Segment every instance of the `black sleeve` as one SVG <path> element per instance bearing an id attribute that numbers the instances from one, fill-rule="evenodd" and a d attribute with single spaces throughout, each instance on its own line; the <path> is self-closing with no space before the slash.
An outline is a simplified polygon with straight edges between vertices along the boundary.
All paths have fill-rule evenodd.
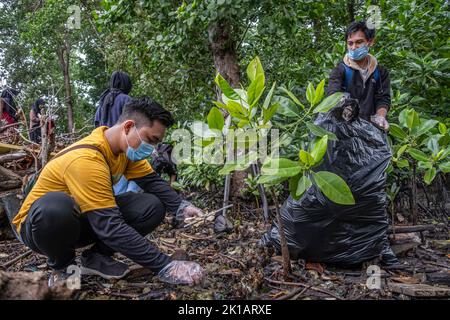
<path id="1" fill-rule="evenodd" d="M 331 72 L 329 77 L 328 86 L 326 90 L 326 95 L 328 96 L 334 93 L 339 92 L 343 92 L 343 89 L 344 69 L 340 64 L 334 68 Z"/>
<path id="2" fill-rule="evenodd" d="M 136 263 L 157 273 L 172 261 L 169 256 L 161 252 L 134 229 L 125 222 L 118 208 L 109 208 L 90 211 L 86 213 L 90 224 L 97 237 L 106 245 L 113 250 L 122 254 Z"/>
<path id="3" fill-rule="evenodd" d="M 134 181 L 147 193 L 151 193 L 158 197 L 161 202 L 165 205 L 166 211 L 172 214 L 176 213 L 183 199 L 181 197 L 177 192 L 170 187 L 169 183 L 160 177 L 157 173 L 154 172 L 146 176 L 140 178 L 132 179 Z"/>
<path id="4" fill-rule="evenodd" d="M 381 107 L 386 107 L 388 112 L 391 104 L 390 87 L 390 78 L 389 73 L 387 69 L 382 67 L 379 67 L 380 73 L 380 80 L 378 80 L 382 82 L 377 86 L 377 89 L 375 93 L 375 110 L 377 110 Z M 381 87 L 380 86 L 381 83 Z"/>

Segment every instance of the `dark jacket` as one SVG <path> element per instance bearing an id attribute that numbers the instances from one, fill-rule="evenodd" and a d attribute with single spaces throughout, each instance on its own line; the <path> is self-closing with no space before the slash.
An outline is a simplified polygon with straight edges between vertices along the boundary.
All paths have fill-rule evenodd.
<path id="1" fill-rule="evenodd" d="M 378 81 L 375 81 L 373 72 L 364 85 L 359 70 L 353 69 L 353 74 L 348 92 L 350 93 L 351 98 L 358 99 L 360 106 L 360 117 L 369 120 L 371 115 L 374 115 L 381 106 L 387 107 L 388 111 L 391 105 L 390 88 L 390 81 L 388 69 L 378 65 L 379 75 Z M 332 71 L 329 78 L 328 86 L 326 92 L 328 96 L 336 92 L 345 92 L 344 88 L 345 74 L 345 68 L 342 61 Z"/>
<path id="2" fill-rule="evenodd" d="M 96 113 L 94 123 L 95 127 L 104 126 L 112 127 L 116 124 L 118 119 L 122 112 L 123 107 L 132 99 L 128 95 L 132 88 L 132 83 L 127 73 L 118 71 L 114 71 L 111 77 L 110 87 L 102 93 Z"/>

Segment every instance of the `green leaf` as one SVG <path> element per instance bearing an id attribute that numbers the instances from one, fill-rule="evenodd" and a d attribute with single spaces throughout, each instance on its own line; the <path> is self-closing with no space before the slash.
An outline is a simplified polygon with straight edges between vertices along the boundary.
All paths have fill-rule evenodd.
<path id="1" fill-rule="evenodd" d="M 224 175 L 230 174 L 232 172 L 236 169 L 238 165 L 236 164 L 225 164 L 224 167 L 219 170 L 219 174 Z"/>
<path id="2" fill-rule="evenodd" d="M 299 163 L 285 158 L 276 158 L 274 159 L 270 159 L 269 161 L 265 162 L 261 169 L 261 174 L 266 175 L 282 177 L 291 177 L 296 175 L 300 172 L 302 168 L 300 167 Z"/>
<path id="3" fill-rule="evenodd" d="M 409 109 L 404 109 L 399 113 L 398 120 L 399 124 L 403 127 L 407 127 L 407 113 Z"/>
<path id="4" fill-rule="evenodd" d="M 304 150 L 300 150 L 299 153 L 299 157 L 301 162 L 304 164 L 308 166 L 310 166 L 314 165 L 314 161 L 315 163 L 313 156 L 308 152 Z"/>
<path id="5" fill-rule="evenodd" d="M 302 174 L 301 174 L 294 176 L 290 178 L 289 179 L 288 183 L 290 195 L 296 200 L 298 200 L 295 195 L 298 187 L 298 183 L 300 179 L 302 176 Z"/>
<path id="6" fill-rule="evenodd" d="M 401 141 L 408 137 L 406 133 L 405 133 L 401 127 L 395 124 L 391 124 L 389 130 L 389 134 L 398 139 Z"/>
<path id="7" fill-rule="evenodd" d="M 252 82 L 260 75 L 262 75 L 262 81 L 264 84 L 265 80 L 264 71 L 260 60 L 258 56 L 256 56 L 248 65 L 246 70 L 248 78 L 249 78 L 250 82 Z"/>
<path id="8" fill-rule="evenodd" d="M 276 82 L 274 82 L 268 94 L 267 95 L 263 104 L 263 109 L 267 109 L 269 106 L 272 99 L 273 93 L 275 89 Z"/>
<path id="9" fill-rule="evenodd" d="M 411 156 L 412 157 L 416 160 L 421 161 L 425 161 L 425 162 L 429 160 L 429 157 L 423 152 L 417 149 L 412 148 L 410 148 L 406 150 Z"/>
<path id="10" fill-rule="evenodd" d="M 237 100 L 239 99 L 239 95 L 236 92 L 222 76 L 218 73 L 215 79 L 215 82 L 219 87 L 224 95 L 228 98 L 233 100 Z"/>
<path id="11" fill-rule="evenodd" d="M 447 147 L 441 155 L 440 153 L 440 157 L 439 155 L 438 160 L 446 159 L 450 154 L 450 147 Z"/>
<path id="12" fill-rule="evenodd" d="M 320 162 L 327 151 L 328 137 L 327 135 L 324 135 L 314 146 L 313 150 L 311 152 L 311 156 L 312 156 L 314 160 L 314 164 L 316 164 Z"/>
<path id="13" fill-rule="evenodd" d="M 279 96 L 277 96 L 277 99 L 280 104 L 280 108 L 278 109 L 278 113 L 287 117 L 292 118 L 299 118 L 300 116 L 299 110 L 297 106 L 293 103 L 292 103 L 290 99 L 285 97 Z"/>
<path id="14" fill-rule="evenodd" d="M 397 152 L 397 157 L 400 158 L 400 156 L 404 153 L 408 146 L 409 145 L 404 145 L 400 147 Z"/>
<path id="15" fill-rule="evenodd" d="M 425 172 L 424 177 L 424 182 L 428 185 L 432 184 L 431 183 L 434 179 L 436 175 L 436 168 L 434 167 L 432 167 Z"/>
<path id="16" fill-rule="evenodd" d="M 232 116 L 242 120 L 247 120 L 247 114 L 248 116 L 247 109 L 245 108 L 239 103 L 235 101 L 231 100 L 229 100 L 226 105 L 225 107 L 226 109 L 230 114 Z"/>
<path id="17" fill-rule="evenodd" d="M 285 92 L 295 104 L 301 107 L 303 108 L 301 109 L 305 109 L 304 105 L 298 100 L 292 92 L 287 89 L 283 87 L 280 89 Z"/>
<path id="18" fill-rule="evenodd" d="M 267 175 L 262 175 L 257 179 L 257 183 L 267 185 L 275 185 L 280 183 L 286 180 L 288 178 L 286 177 L 282 177 Z"/>
<path id="19" fill-rule="evenodd" d="M 432 169 L 431 168 L 433 167 L 433 163 L 429 161 L 419 161 L 418 164 L 418 168 L 422 170 Z"/>
<path id="20" fill-rule="evenodd" d="M 420 124 L 420 121 L 418 113 L 413 109 L 409 109 L 406 116 L 406 124 L 409 129 L 412 129 L 416 127 Z"/>
<path id="21" fill-rule="evenodd" d="M 341 92 L 337 92 L 325 98 L 313 111 L 313 113 L 323 113 L 327 112 L 334 107 L 340 101 L 344 94 L 344 93 Z"/>
<path id="22" fill-rule="evenodd" d="M 421 120 L 420 125 L 414 128 L 416 128 L 413 133 L 417 136 L 421 136 L 423 134 L 428 132 L 438 124 L 438 121 L 436 120 Z"/>
<path id="23" fill-rule="evenodd" d="M 315 105 L 321 101 L 324 95 L 324 91 L 325 79 L 323 79 L 318 85 L 315 91 L 313 103 L 313 105 Z"/>
<path id="24" fill-rule="evenodd" d="M 439 123 L 438 129 L 439 127 L 439 132 L 444 135 L 445 134 L 447 133 L 447 128 L 445 124 L 443 123 Z"/>
<path id="25" fill-rule="evenodd" d="M 307 176 L 303 175 L 302 176 L 298 175 L 294 177 L 292 177 L 289 181 L 289 186 L 290 194 L 295 200 L 299 200 L 306 190 L 308 190 L 310 186 L 311 187 L 312 183 L 310 179 Z"/>
<path id="26" fill-rule="evenodd" d="M 401 159 L 396 162 L 398 168 L 408 168 L 409 166 L 409 161 L 408 163 L 407 159 Z"/>
<path id="27" fill-rule="evenodd" d="M 250 106 L 251 107 L 257 103 L 261 96 L 265 88 L 264 85 L 264 75 L 259 74 L 255 79 L 250 85 L 247 91 L 247 101 Z"/>
<path id="28" fill-rule="evenodd" d="M 226 110 L 226 105 L 224 103 L 217 101 L 213 101 L 213 104 L 217 106 L 219 109 L 223 109 Z"/>
<path id="29" fill-rule="evenodd" d="M 426 145 L 427 145 L 427 148 L 431 151 L 433 155 L 436 155 L 440 150 L 438 140 L 437 138 L 433 136 L 434 137 L 429 138 Z"/>
<path id="30" fill-rule="evenodd" d="M 323 137 L 324 135 L 328 136 L 328 139 L 331 140 L 335 141 L 338 140 L 335 134 L 322 128 L 322 127 L 316 125 L 310 122 L 307 122 L 306 124 L 307 128 L 311 131 L 311 133 L 318 137 Z"/>
<path id="31" fill-rule="evenodd" d="M 280 106 L 280 105 L 278 102 L 274 104 L 269 108 L 267 109 L 263 109 L 263 123 L 266 124 L 273 116 L 277 111 Z"/>
<path id="32" fill-rule="evenodd" d="M 223 129 L 224 123 L 224 119 L 223 115 L 219 109 L 215 107 L 213 107 L 210 111 L 207 117 L 208 124 L 210 129 L 216 129 L 221 131 Z"/>
<path id="33" fill-rule="evenodd" d="M 310 82 L 309 81 L 306 92 L 306 97 L 308 101 L 312 105 L 314 105 L 315 94 L 315 90 L 313 84 Z"/>
<path id="34" fill-rule="evenodd" d="M 237 128 L 242 128 L 249 124 L 249 121 L 247 120 L 240 120 L 237 125 L 239 127 Z"/>
<path id="35" fill-rule="evenodd" d="M 335 174 L 331 172 L 324 171 L 320 171 L 316 173 L 313 172 L 314 182 L 327 198 L 336 203 L 344 205 L 352 205 L 356 203 L 350 189 L 346 183 L 342 178 Z"/>
<path id="36" fill-rule="evenodd" d="M 444 173 L 449 173 L 450 171 L 450 162 L 447 162 L 439 164 L 439 169 Z"/>
<path id="37" fill-rule="evenodd" d="M 295 194 L 295 197 L 298 199 L 303 195 L 305 191 L 306 191 L 310 188 L 312 184 L 311 180 L 306 176 L 304 175 L 299 179 L 297 187 Z"/>

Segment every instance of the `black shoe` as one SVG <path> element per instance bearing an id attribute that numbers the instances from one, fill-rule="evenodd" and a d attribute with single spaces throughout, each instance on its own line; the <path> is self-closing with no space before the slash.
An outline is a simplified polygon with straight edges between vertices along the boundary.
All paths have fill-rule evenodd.
<path id="1" fill-rule="evenodd" d="M 110 256 L 104 255 L 97 252 L 85 251 L 81 256 L 81 275 L 97 275 L 102 277 L 106 279 L 120 279 L 127 275 L 130 271 L 127 264 L 120 262 L 116 260 Z"/>

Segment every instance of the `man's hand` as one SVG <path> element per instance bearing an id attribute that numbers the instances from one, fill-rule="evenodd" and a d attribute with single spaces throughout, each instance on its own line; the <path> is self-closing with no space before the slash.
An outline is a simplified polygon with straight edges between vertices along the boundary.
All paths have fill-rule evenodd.
<path id="1" fill-rule="evenodd" d="M 185 207 L 183 211 L 183 215 L 185 219 L 189 218 L 200 217 L 204 215 L 203 211 L 193 205 L 192 205 Z"/>
<path id="2" fill-rule="evenodd" d="M 180 284 L 195 285 L 201 283 L 203 276 L 203 269 L 198 263 L 190 261 L 183 261 L 175 260 L 171 262 L 158 273 L 158 276 L 162 281 L 173 284 Z"/>
<path id="3" fill-rule="evenodd" d="M 388 131 L 389 129 L 389 124 L 385 117 L 381 115 L 377 114 L 371 116 L 371 122 L 379 128 L 385 131 Z"/>
<path id="4" fill-rule="evenodd" d="M 189 201 L 183 200 L 180 205 L 177 211 L 175 216 L 176 218 L 177 224 L 185 221 L 185 219 L 191 218 L 200 217 L 204 215 L 203 211 L 195 206 L 191 203 Z"/>

